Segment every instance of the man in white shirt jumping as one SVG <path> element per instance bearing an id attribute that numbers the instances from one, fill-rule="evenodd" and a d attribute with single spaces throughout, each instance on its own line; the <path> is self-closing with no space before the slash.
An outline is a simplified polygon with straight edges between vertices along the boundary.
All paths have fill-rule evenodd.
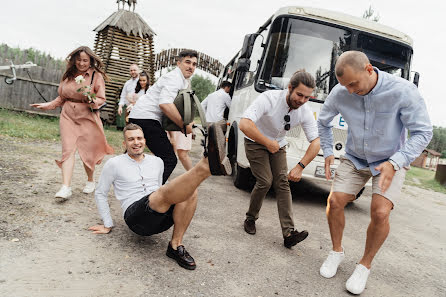
<path id="1" fill-rule="evenodd" d="M 98 209 L 103 221 L 103 225 L 96 225 L 88 228 L 97 234 L 108 234 L 114 226 L 107 198 L 111 185 L 113 185 L 115 196 L 120 201 L 125 222 L 132 231 L 138 235 L 147 236 L 163 232 L 174 226 L 172 236 L 165 255 L 176 260 L 179 265 L 187 269 L 192 270 L 196 268 L 196 263 L 184 247 L 182 243 L 183 237 L 193 217 L 197 203 L 197 189 L 201 182 L 211 175 L 225 175 L 230 174 L 231 165 L 225 154 L 225 137 L 220 125 L 210 125 L 208 129 L 209 135 L 208 143 L 205 147 L 205 156 L 190 170 L 174 179 L 167 184 L 162 185 L 164 166 L 162 160 L 156 156 L 144 154 L 145 140 L 142 128 L 135 124 L 129 124 L 124 129 L 124 143 L 127 153 L 112 158 L 104 165 L 95 194 L 95 198 Z"/>
<path id="2" fill-rule="evenodd" d="M 223 81 L 220 86 L 220 89 L 210 94 L 203 100 L 201 104 L 205 112 L 206 122 L 216 122 L 220 121 L 224 119 L 224 112 L 226 108 L 230 108 L 231 102 L 231 97 L 229 96 L 229 92 L 231 88 L 232 84 L 227 81 Z"/>
<path id="3" fill-rule="evenodd" d="M 256 233 L 255 221 L 258 219 L 260 210 L 264 199 L 271 186 L 274 188 L 285 247 L 290 248 L 306 238 L 309 233 L 305 230 L 298 232 L 294 227 L 292 208 L 292 198 L 288 180 L 298 182 L 301 178 L 303 169 L 312 161 L 319 152 L 320 146 L 316 121 L 310 108 L 305 104 L 309 99 L 315 86 L 314 78 L 308 73 L 303 70 L 298 70 L 291 78 L 287 89 L 266 91 L 261 94 L 248 108 L 240 121 L 240 129 L 246 135 L 245 142 L 246 155 L 249 161 L 251 170 L 256 179 L 256 183 L 252 193 L 249 207 L 244 224 L 244 228 L 247 233 L 252 235 Z M 287 131 L 300 124 L 310 145 L 300 162 L 288 173 L 286 155 L 286 143 L 285 136 Z"/>
<path id="4" fill-rule="evenodd" d="M 119 102 L 118 107 L 117 127 L 122 129 L 125 125 L 126 108 L 129 104 L 128 95 L 134 94 L 137 83 L 139 79 L 139 75 L 140 71 L 139 67 L 135 64 L 132 64 L 129 69 L 131 77 L 128 81 L 126 81 L 122 89 Z M 124 114 L 122 113 L 124 109 Z"/>

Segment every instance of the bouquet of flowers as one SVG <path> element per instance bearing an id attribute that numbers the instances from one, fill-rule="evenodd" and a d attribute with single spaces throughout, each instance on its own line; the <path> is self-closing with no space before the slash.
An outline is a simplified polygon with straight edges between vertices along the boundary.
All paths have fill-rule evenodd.
<path id="1" fill-rule="evenodd" d="M 77 92 L 81 93 L 85 96 L 86 96 L 88 100 L 87 103 L 92 104 L 90 103 L 94 103 L 94 99 L 96 98 L 96 94 L 92 92 L 90 84 L 86 86 L 83 86 L 76 90 Z M 80 75 L 76 77 L 75 78 L 75 82 L 80 85 L 81 84 L 84 82 L 85 82 L 85 78 L 81 75 Z M 90 109 L 93 111 L 92 107 L 90 105 Z"/>

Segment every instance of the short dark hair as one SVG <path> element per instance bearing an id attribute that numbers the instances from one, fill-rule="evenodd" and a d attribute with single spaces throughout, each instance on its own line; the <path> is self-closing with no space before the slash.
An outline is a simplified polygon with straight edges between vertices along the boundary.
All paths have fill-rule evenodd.
<path id="1" fill-rule="evenodd" d="M 133 123 L 131 123 L 127 124 L 124 128 L 123 131 L 124 139 L 125 137 L 125 133 L 130 130 L 141 130 L 143 132 L 142 128 L 138 125 Z"/>
<path id="2" fill-rule="evenodd" d="M 232 83 L 228 81 L 223 81 L 220 86 L 220 88 L 232 87 Z"/>
<path id="3" fill-rule="evenodd" d="M 181 61 L 183 58 L 188 57 L 194 57 L 198 59 L 198 52 L 194 50 L 186 49 L 187 50 L 182 50 L 178 55 L 178 61 Z"/>
<path id="4" fill-rule="evenodd" d="M 301 83 L 307 87 L 309 88 L 313 88 L 314 89 L 316 85 L 314 77 L 303 69 L 296 71 L 291 78 L 289 82 L 293 91 Z"/>

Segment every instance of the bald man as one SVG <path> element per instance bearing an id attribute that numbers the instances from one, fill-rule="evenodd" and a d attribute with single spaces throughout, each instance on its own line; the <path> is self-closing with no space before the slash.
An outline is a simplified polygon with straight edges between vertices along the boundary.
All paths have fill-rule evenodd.
<path id="1" fill-rule="evenodd" d="M 345 156 L 340 158 L 340 163 L 337 168 L 328 200 L 326 213 L 332 241 L 332 249 L 320 269 L 320 274 L 327 279 L 333 277 L 344 258 L 344 249 L 342 245 L 343 230 L 345 225 L 344 207 L 351 202 L 366 183 L 372 178 L 371 220 L 367 230 L 367 235 L 364 253 L 353 273 L 346 283 L 347 290 L 354 294 L 360 294 L 365 288 L 373 259 L 387 237 L 390 229 L 389 220 L 390 212 L 400 201 L 401 189 L 405 178 L 406 168 L 414 159 L 420 155 L 432 138 L 432 127 L 424 101 L 415 85 L 401 78 L 379 70 L 371 65 L 368 58 L 363 52 L 349 51 L 341 55 L 336 64 L 335 73 L 339 83 L 332 89 L 323 106 L 318 121 L 319 136 L 325 159 L 325 170 L 327 179 L 330 179 L 330 167 L 333 163 L 333 137 L 331 121 L 340 113 L 348 125 L 348 132 Z M 407 133 L 406 128 L 410 133 L 410 138 L 406 139 Z"/>

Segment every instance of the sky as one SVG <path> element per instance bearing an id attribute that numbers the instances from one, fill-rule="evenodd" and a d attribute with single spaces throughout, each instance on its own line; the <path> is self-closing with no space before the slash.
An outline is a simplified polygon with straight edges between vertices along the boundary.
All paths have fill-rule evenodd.
<path id="1" fill-rule="evenodd" d="M 443 35 L 446 30 L 446 22 L 442 22 L 445 16 L 446 1 L 427 0 L 421 5 L 419 1 L 411 0 L 303 0 L 299 1 L 277 0 L 156 0 L 139 0 L 135 10 L 157 34 L 155 38 L 155 52 L 170 48 L 191 48 L 208 54 L 226 64 L 242 46 L 244 35 L 255 32 L 275 11 L 284 6 L 309 6 L 337 11 L 360 17 L 370 5 L 380 16 L 379 22 L 408 34 L 414 41 L 414 51 L 412 69 L 420 73 L 419 90 L 425 100 L 433 125 L 446 127 L 446 97 L 440 87 L 446 84 L 444 72 L 446 68 L 444 56 L 446 52 L 446 39 Z M 74 1 L 58 0 L 24 0 L 20 1 L 2 1 L 0 12 L 0 43 L 4 43 L 22 48 L 32 47 L 48 53 L 57 58 L 63 58 L 72 50 L 81 45 L 93 47 L 95 34 L 93 29 L 117 10 L 116 0 L 78 0 Z"/>

